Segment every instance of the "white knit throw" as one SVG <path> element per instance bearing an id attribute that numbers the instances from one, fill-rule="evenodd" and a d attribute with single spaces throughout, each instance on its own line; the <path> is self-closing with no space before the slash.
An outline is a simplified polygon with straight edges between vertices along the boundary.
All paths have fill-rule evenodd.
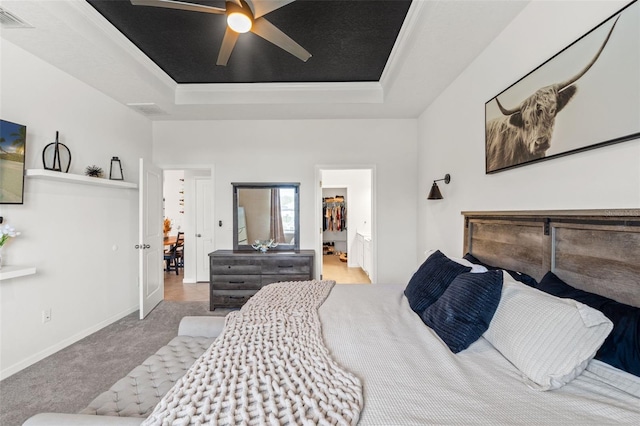
<path id="1" fill-rule="evenodd" d="M 318 309 L 327 297 L 335 281 L 314 281 L 276 283 L 264 287 L 245 304 L 241 310 L 228 314 L 223 332 L 189 370 L 160 401 L 143 425 L 356 425 L 363 405 L 362 386 L 358 378 L 338 366 L 331 358 L 323 342 Z"/>

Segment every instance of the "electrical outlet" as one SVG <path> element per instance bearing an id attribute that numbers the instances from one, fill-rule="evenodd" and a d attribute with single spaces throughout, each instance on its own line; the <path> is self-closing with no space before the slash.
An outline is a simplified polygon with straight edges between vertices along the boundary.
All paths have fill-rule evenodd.
<path id="1" fill-rule="evenodd" d="M 51 314 L 52 316 L 51 308 L 49 308 L 42 311 L 42 322 L 45 323 L 51 321 Z"/>

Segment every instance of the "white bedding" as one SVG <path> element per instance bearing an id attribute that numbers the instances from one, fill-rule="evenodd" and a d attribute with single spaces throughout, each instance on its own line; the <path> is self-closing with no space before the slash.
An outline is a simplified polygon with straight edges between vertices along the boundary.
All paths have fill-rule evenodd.
<path id="1" fill-rule="evenodd" d="M 489 424 L 640 424 L 640 378 L 595 361 L 576 379 L 560 389 L 546 392 L 533 390 L 527 386 L 519 371 L 483 338 L 455 356 L 410 308 L 403 292 L 405 285 L 336 285 L 319 311 L 326 346 L 337 363 L 361 379 L 364 389 L 364 405 L 359 425 Z"/>

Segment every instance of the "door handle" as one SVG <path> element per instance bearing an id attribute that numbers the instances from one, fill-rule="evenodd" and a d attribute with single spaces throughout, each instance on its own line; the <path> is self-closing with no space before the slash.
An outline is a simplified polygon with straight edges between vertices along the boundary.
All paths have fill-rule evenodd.
<path id="1" fill-rule="evenodd" d="M 196 237 L 200 238 L 201 236 L 201 234 L 196 234 Z"/>

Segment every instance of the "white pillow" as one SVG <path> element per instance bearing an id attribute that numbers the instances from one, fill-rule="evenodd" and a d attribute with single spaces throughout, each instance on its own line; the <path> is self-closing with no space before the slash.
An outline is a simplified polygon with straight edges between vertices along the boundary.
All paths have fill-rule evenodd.
<path id="1" fill-rule="evenodd" d="M 508 273 L 503 271 L 503 288 L 500 302 L 488 329 L 483 336 L 506 358 L 525 375 L 526 382 L 531 388 L 541 390 L 557 389 L 569 382 L 582 373 L 613 328 L 613 324 L 599 311 L 573 300 L 555 297 L 515 281 Z"/>
<path id="2" fill-rule="evenodd" d="M 449 256 L 445 254 L 449 259 L 455 262 L 464 266 L 470 267 L 471 269 L 470 273 L 484 273 L 488 271 L 488 269 L 482 265 L 474 264 L 465 259 L 461 258 L 456 258 Z M 434 249 L 426 250 L 425 254 L 427 258 L 437 250 Z"/>

